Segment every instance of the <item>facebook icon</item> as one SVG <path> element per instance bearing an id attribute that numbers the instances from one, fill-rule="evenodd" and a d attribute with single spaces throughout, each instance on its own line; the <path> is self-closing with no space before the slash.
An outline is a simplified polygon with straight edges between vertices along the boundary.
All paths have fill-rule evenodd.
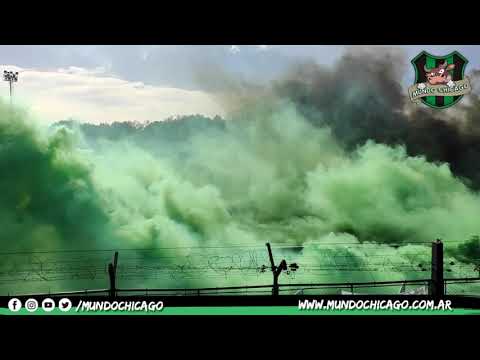
<path id="1" fill-rule="evenodd" d="M 20 310 L 22 306 L 22 304 L 20 300 L 16 298 L 13 298 L 9 300 L 8 305 L 9 310 L 13 312 L 16 312 Z"/>

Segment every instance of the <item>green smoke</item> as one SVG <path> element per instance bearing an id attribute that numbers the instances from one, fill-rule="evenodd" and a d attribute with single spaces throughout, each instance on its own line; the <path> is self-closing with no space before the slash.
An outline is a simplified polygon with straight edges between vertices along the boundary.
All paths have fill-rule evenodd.
<path id="1" fill-rule="evenodd" d="M 468 245 L 469 239 L 480 232 L 476 216 L 480 211 L 480 198 L 452 174 L 447 164 L 433 164 L 420 157 L 409 157 L 401 146 L 394 147 L 368 142 L 352 151 L 344 150 L 327 127 L 317 127 L 301 115 L 292 103 L 271 102 L 255 105 L 228 118 L 222 126 L 200 127 L 181 140 L 159 138 L 158 143 L 141 139 L 148 129 L 137 129 L 135 136 L 97 139 L 94 147 L 79 129 L 58 128 L 51 135 L 32 128 L 26 115 L 1 105 L 0 142 L 1 199 L 0 212 L 2 250 L 89 249 L 137 249 L 120 251 L 120 275 L 120 286 L 171 287 L 271 284 L 271 273 L 261 271 L 261 265 L 268 265 L 264 243 L 272 242 L 276 259 L 286 258 L 288 263 L 297 262 L 300 267 L 298 271 L 283 275 L 282 282 L 318 282 L 398 280 L 429 277 L 430 246 L 426 243 L 437 238 L 443 239 L 446 245 L 448 266 L 452 276 L 473 275 L 475 259 L 480 258 L 477 247 Z M 146 263 L 157 276 L 146 279 L 138 273 Z M 63 287 L 75 288 L 79 283 L 66 278 Z M 35 283 L 38 288 L 52 288 L 52 282 Z M 106 263 L 111 254 L 97 258 Z M 92 287 L 93 280 L 81 285 Z"/>
<path id="2" fill-rule="evenodd" d="M 75 153 L 71 136 L 63 129 L 48 137 L 27 123 L 24 113 L 18 109 L 11 109 L 0 102 L 0 189 L 0 225 L 2 229 L 1 249 L 19 250 L 69 248 L 87 248 L 94 246 L 107 229 L 109 220 L 92 182 L 90 169 Z"/>

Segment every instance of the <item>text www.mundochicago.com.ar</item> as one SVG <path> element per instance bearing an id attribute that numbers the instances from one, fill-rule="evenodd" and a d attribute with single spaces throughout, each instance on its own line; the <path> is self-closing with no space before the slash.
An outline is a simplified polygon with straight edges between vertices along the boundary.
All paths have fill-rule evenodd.
<path id="1" fill-rule="evenodd" d="M 318 300 L 299 300 L 298 309 L 301 310 L 396 310 L 400 311 L 411 310 L 436 310 L 453 311 L 450 300 L 439 300 L 437 303 L 433 300 L 353 300 Z"/>
<path id="2" fill-rule="evenodd" d="M 162 301 L 156 301 L 158 302 L 150 301 L 151 302 L 143 301 L 88 301 L 80 300 L 76 308 L 76 312 L 88 312 L 107 311 L 144 312 L 151 312 L 162 311 L 164 306 Z"/>

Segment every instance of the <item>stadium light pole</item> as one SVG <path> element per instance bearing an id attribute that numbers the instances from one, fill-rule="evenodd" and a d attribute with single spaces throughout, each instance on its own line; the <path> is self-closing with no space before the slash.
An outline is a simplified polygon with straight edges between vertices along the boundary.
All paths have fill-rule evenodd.
<path id="1" fill-rule="evenodd" d="M 12 87 L 14 82 L 18 82 L 18 72 L 16 72 L 4 70 L 3 77 L 4 81 L 8 81 L 9 83 L 10 102 L 11 106 L 12 104 Z"/>

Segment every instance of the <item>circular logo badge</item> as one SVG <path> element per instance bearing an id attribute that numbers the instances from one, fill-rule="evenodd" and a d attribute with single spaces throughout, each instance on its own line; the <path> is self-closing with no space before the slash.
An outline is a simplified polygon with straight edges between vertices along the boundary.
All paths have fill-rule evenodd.
<path id="1" fill-rule="evenodd" d="M 20 300 L 16 298 L 13 298 L 9 300 L 8 305 L 9 310 L 13 312 L 17 312 L 21 309 L 22 305 L 21 301 Z"/>
<path id="2" fill-rule="evenodd" d="M 53 310 L 55 307 L 55 303 L 53 299 L 49 298 L 45 298 L 42 302 L 42 308 L 45 312 L 49 312 Z"/>
<path id="3" fill-rule="evenodd" d="M 60 310 L 64 312 L 66 312 L 70 310 L 72 306 L 72 302 L 67 298 L 63 298 L 59 301 L 58 305 Z"/>
<path id="4" fill-rule="evenodd" d="M 32 312 L 36 311 L 38 308 L 38 303 L 36 299 L 30 298 L 25 303 L 25 309 L 26 307 L 27 311 Z"/>

